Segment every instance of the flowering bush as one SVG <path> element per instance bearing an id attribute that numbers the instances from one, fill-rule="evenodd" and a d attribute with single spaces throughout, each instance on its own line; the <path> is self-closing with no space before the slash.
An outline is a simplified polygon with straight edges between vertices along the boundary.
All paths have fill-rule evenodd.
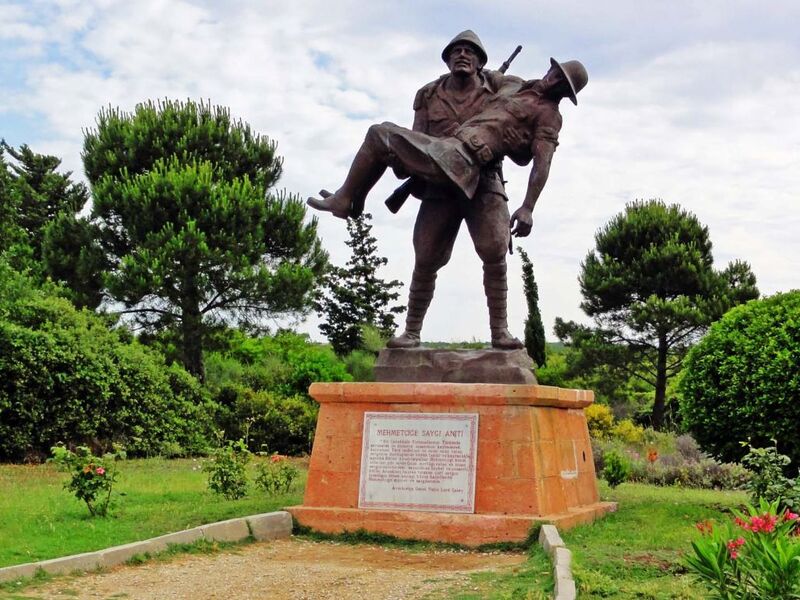
<path id="1" fill-rule="evenodd" d="M 76 498 L 85 502 L 91 516 L 106 516 L 108 512 L 113 486 L 116 480 L 115 460 L 123 458 L 125 454 L 121 451 L 106 454 L 101 458 L 94 456 L 86 446 L 79 446 L 74 453 L 60 444 L 51 448 L 52 458 L 49 460 L 71 475 L 70 480 L 64 484 L 64 488 L 74 493 Z"/>
<path id="2" fill-rule="evenodd" d="M 713 591 L 711 598 L 729 600 L 736 599 L 755 600 L 800 598 L 800 521 L 798 515 L 789 510 L 779 511 L 779 502 L 769 503 L 761 499 L 758 508 L 749 505 L 745 513 L 735 512 L 734 524 L 716 528 L 708 521 L 696 524 L 703 537 L 692 543 L 694 554 L 686 557 L 686 562 L 691 571 Z"/>
<path id="3" fill-rule="evenodd" d="M 287 457 L 279 454 L 274 454 L 270 456 L 268 461 L 258 465 L 255 481 L 257 485 L 263 489 L 269 495 L 275 495 L 288 492 L 293 482 L 299 474 L 299 470 L 289 462 Z"/>
<path id="4" fill-rule="evenodd" d="M 604 404 L 594 403 L 583 409 L 586 419 L 589 432 L 592 438 L 603 439 L 610 437 L 614 424 L 614 416 L 609 406 Z"/>
<path id="5" fill-rule="evenodd" d="M 235 442 L 229 441 L 225 445 L 221 445 L 212 455 L 211 459 L 203 464 L 203 470 L 209 474 L 208 485 L 213 492 L 221 495 L 230 501 L 242 498 L 247 494 L 247 479 L 246 466 L 250 460 L 251 454 L 243 440 L 241 439 Z"/>

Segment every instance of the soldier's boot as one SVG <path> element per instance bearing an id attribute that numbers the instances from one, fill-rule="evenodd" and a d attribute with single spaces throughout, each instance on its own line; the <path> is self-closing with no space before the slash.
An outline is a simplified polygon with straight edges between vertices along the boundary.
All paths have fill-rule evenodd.
<path id="1" fill-rule="evenodd" d="M 334 216 L 345 219 L 349 217 L 356 218 L 362 214 L 367 194 L 378 181 L 387 168 L 387 150 L 383 139 L 378 130 L 378 126 L 372 126 L 369 131 L 367 137 L 355 157 L 342 186 L 333 194 L 324 190 L 320 190 L 321 200 L 310 196 L 307 200 L 307 204 L 317 210 L 331 212 Z"/>
<path id="2" fill-rule="evenodd" d="M 484 264 L 484 287 L 488 305 L 491 334 L 491 343 L 493 348 L 508 350 L 523 348 L 522 342 L 509 333 L 507 321 L 507 288 L 506 263 L 504 259 L 501 263 Z"/>
<path id="3" fill-rule="evenodd" d="M 413 348 L 420 346 L 420 334 L 424 318 L 433 296 L 435 287 L 436 273 L 426 273 L 415 269 L 411 280 L 405 330 L 402 334 L 391 339 L 386 346 L 390 348 Z"/>

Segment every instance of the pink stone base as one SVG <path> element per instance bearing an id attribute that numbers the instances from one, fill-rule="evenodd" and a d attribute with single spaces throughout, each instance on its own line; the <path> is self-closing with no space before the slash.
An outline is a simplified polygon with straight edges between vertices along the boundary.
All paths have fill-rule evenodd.
<path id="1" fill-rule="evenodd" d="M 616 510 L 616 503 L 598 502 L 591 505 L 575 508 L 557 515 L 543 515 L 459 514 L 401 511 L 383 511 L 322 507 L 295 506 L 287 509 L 301 525 L 323 533 L 337 534 L 362 530 L 392 535 L 399 538 L 456 543 L 473 547 L 485 544 L 505 542 L 521 542 L 526 540 L 532 527 L 538 523 L 550 523 L 562 530 L 595 520 L 605 514 Z"/>

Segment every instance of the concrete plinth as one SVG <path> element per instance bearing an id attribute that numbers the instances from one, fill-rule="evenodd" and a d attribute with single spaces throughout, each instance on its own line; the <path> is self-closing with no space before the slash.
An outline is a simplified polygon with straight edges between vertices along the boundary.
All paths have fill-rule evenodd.
<path id="1" fill-rule="evenodd" d="M 288 509 L 301 525 L 332 533 L 362 529 L 401 537 L 460 543 L 473 546 L 495 542 L 524 540 L 534 522 L 556 523 L 561 530 L 591 520 L 615 508 L 615 504 L 599 502 L 590 442 L 583 408 L 593 402 L 593 392 L 532 385 L 433 383 L 314 383 L 309 392 L 321 405 L 303 505 Z M 364 412 L 443 413 L 479 413 L 474 514 L 358 509 Z"/>
<path id="2" fill-rule="evenodd" d="M 411 349 L 395 349 L 387 348 L 380 351 L 375 366 L 375 379 L 380 382 L 429 382 L 474 383 L 537 384 L 532 370 L 533 362 L 524 349 L 514 350 L 478 349 L 441 349 L 420 347 Z"/>

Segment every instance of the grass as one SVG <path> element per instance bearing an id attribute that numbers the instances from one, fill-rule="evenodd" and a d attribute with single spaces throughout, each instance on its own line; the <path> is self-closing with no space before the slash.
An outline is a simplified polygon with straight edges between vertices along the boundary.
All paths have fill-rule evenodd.
<path id="1" fill-rule="evenodd" d="M 245 500 L 227 501 L 206 491 L 206 475 L 200 471 L 200 461 L 149 459 L 122 462 L 117 489 L 125 494 L 109 518 L 90 518 L 85 507 L 61 488 L 66 476 L 51 466 L 0 466 L 0 567 L 105 548 L 223 519 L 270 511 L 301 502 L 301 490 L 305 483 L 305 468 L 289 495 L 270 498 L 253 489 Z M 662 487 L 625 483 L 612 491 L 601 481 L 601 497 L 619 502 L 619 511 L 593 523 L 562 532 L 563 540 L 573 553 L 573 567 L 580 598 L 694 599 L 708 596 L 683 567 L 683 557 L 697 533 L 694 526 L 697 521 L 727 519 L 725 513 L 748 500 L 744 493 Z M 441 598 L 510 600 L 546 598 L 553 588 L 550 561 L 536 543 L 528 551 L 527 562 L 511 569 L 472 574 L 467 583 L 452 588 Z M 441 545 L 409 542 L 358 532 L 338 541 L 377 543 L 413 550 L 444 549 Z M 307 534 L 313 540 L 328 536 Z"/>
<path id="2" fill-rule="evenodd" d="M 304 468 L 289 494 L 271 497 L 253 488 L 245 499 L 228 501 L 207 491 L 205 474 L 200 469 L 201 461 L 190 459 L 141 459 L 124 461 L 119 466 L 119 478 L 114 490 L 121 493 L 109 518 L 90 518 L 86 507 L 62 487 L 67 476 L 51 465 L 28 466 L 18 465 L 0 465 L 0 567 L 97 550 L 225 519 L 272 511 L 301 502 L 306 473 Z"/>
<path id="3" fill-rule="evenodd" d="M 610 491 L 603 481 L 600 492 L 604 499 L 619 502 L 619 511 L 593 523 L 562 532 L 562 538 L 573 554 L 573 570 L 580 598 L 696 599 L 708 596 L 706 590 L 698 585 L 683 565 L 683 556 L 690 548 L 690 542 L 698 536 L 694 523 L 707 519 L 716 520 L 725 519 L 724 513 L 748 501 L 745 493 L 663 487 L 626 483 Z"/>
<path id="4" fill-rule="evenodd" d="M 573 571 L 580 598 L 629 599 L 695 599 L 709 596 L 707 591 L 688 574 L 682 562 L 684 554 L 690 550 L 690 541 L 698 536 L 694 523 L 707 519 L 724 520 L 730 508 L 739 506 L 748 500 L 744 493 L 662 487 L 626 483 L 613 490 L 601 481 L 601 495 L 603 499 L 619 502 L 619 511 L 594 522 L 561 532 L 565 544 L 573 552 Z M 451 588 L 441 598 L 463 600 L 530 600 L 550 597 L 553 585 L 550 560 L 538 546 L 533 546 L 525 564 L 512 570 L 472 574 L 468 583 Z"/>

